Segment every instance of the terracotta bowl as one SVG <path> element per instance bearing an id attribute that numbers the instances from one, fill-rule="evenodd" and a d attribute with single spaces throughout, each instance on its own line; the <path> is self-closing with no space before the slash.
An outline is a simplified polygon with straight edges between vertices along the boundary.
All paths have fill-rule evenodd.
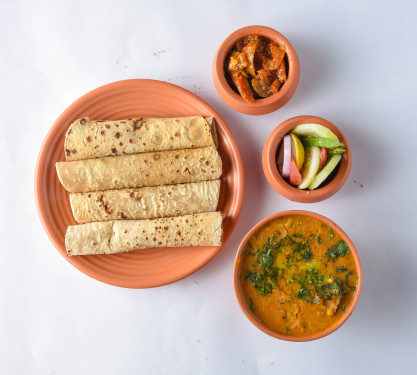
<path id="1" fill-rule="evenodd" d="M 321 215 L 309 211 L 299 210 L 291 210 L 289 211 L 283 211 L 272 215 L 264 219 L 255 225 L 247 234 L 242 241 L 236 255 L 234 265 L 234 273 L 233 277 L 235 296 L 240 308 L 246 317 L 259 329 L 265 333 L 275 338 L 290 341 L 309 341 L 318 339 L 326 336 L 337 330 L 351 315 L 358 301 L 362 285 L 362 268 L 358 253 L 352 241 L 340 227 L 329 219 Z M 342 238 L 348 245 L 352 253 L 356 267 L 358 280 L 355 293 L 351 303 L 339 320 L 334 324 L 323 331 L 311 335 L 301 336 L 292 336 L 279 333 L 270 329 L 251 312 L 246 302 L 242 291 L 240 287 L 239 269 L 241 256 L 244 249 L 251 236 L 260 228 L 269 222 L 277 218 L 291 215 L 301 215 L 317 219 L 323 222 L 332 228 L 335 232 L 339 233 Z"/>
<path id="2" fill-rule="evenodd" d="M 262 161 L 264 173 L 271 186 L 281 195 L 290 200 L 303 203 L 309 203 L 318 202 L 328 198 L 340 190 L 348 178 L 351 168 L 352 159 L 351 150 L 348 142 L 344 135 L 335 125 L 328 121 L 319 117 L 311 116 L 299 116 L 288 119 L 276 127 L 268 137 L 263 149 Z M 306 190 L 301 190 L 291 185 L 283 179 L 278 170 L 276 162 L 276 156 L 278 148 L 284 136 L 298 125 L 306 123 L 315 123 L 320 124 L 328 128 L 335 133 L 344 146 L 347 152 L 342 154 L 342 158 L 336 170 L 336 174 L 329 183 L 312 191 Z"/>
<path id="3" fill-rule="evenodd" d="M 213 78 L 214 84 L 219 95 L 230 107 L 242 113 L 252 115 L 261 115 L 273 112 L 286 104 L 294 94 L 297 88 L 300 77 L 300 69 L 298 57 L 294 49 L 290 43 L 282 34 L 271 28 L 263 26 L 248 26 L 238 30 L 229 35 L 226 39 L 220 46 L 216 53 L 213 64 Z M 226 78 L 224 68 L 224 62 L 230 50 L 238 40 L 250 34 L 256 34 L 261 35 L 285 47 L 289 64 L 289 72 L 287 80 L 279 91 L 279 92 L 267 98 L 259 99 L 252 103 L 248 103 L 237 93 L 231 88 Z"/>

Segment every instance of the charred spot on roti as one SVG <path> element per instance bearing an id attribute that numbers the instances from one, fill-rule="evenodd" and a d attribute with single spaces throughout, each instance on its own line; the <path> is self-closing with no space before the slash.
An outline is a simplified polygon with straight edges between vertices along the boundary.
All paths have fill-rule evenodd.
<path id="1" fill-rule="evenodd" d="M 67 149 L 65 149 L 65 151 L 66 155 L 70 155 L 71 154 L 71 150 Z"/>
<path id="2" fill-rule="evenodd" d="M 115 138 L 117 138 L 117 139 L 121 136 L 120 132 L 116 132 L 115 134 Z"/>
<path id="3" fill-rule="evenodd" d="M 105 124 L 105 126 L 108 130 L 109 129 L 111 128 L 110 124 Z"/>
<path id="4" fill-rule="evenodd" d="M 103 129 L 101 132 L 101 135 L 105 135 L 105 131 Z"/>
<path id="5" fill-rule="evenodd" d="M 113 154 L 117 153 L 117 149 L 115 148 L 111 148 L 112 153 L 115 153 Z"/>
<path id="6" fill-rule="evenodd" d="M 80 121 L 80 125 L 85 125 L 87 122 L 88 121 L 84 118 L 83 117 Z"/>
<path id="7" fill-rule="evenodd" d="M 158 154 L 156 154 L 153 156 L 154 160 L 159 160 L 160 159 L 160 155 Z"/>
<path id="8" fill-rule="evenodd" d="M 133 143 L 133 139 L 131 137 L 129 140 L 129 143 L 133 144 L 131 143 Z"/>
<path id="9" fill-rule="evenodd" d="M 122 146 L 123 146 L 123 142 L 119 142 L 119 145 Z"/>
<path id="10" fill-rule="evenodd" d="M 68 133 L 67 131 L 67 135 L 70 135 L 72 132 L 72 128 L 69 128 Z"/>
<path id="11" fill-rule="evenodd" d="M 179 157 L 178 153 L 176 156 L 175 154 L 175 158 L 178 159 Z"/>
<path id="12" fill-rule="evenodd" d="M 134 198 L 134 192 L 131 192 L 130 195 L 131 198 Z"/>
<path id="13" fill-rule="evenodd" d="M 71 154 L 75 154 L 77 152 L 74 148 L 71 152 L 73 153 Z"/>
<path id="14" fill-rule="evenodd" d="M 87 142 L 91 142 L 91 137 L 89 136 L 86 137 Z"/>
<path id="15" fill-rule="evenodd" d="M 184 170 L 184 173 L 189 173 L 187 174 L 191 175 L 191 172 L 187 166 Z"/>
<path id="16" fill-rule="evenodd" d="M 209 161 L 206 160 L 205 163 L 205 165 L 209 165 Z"/>
<path id="17" fill-rule="evenodd" d="M 145 122 L 141 119 L 137 119 L 139 120 L 134 121 L 133 126 L 134 131 L 140 130 L 142 126 L 144 123 Z"/>

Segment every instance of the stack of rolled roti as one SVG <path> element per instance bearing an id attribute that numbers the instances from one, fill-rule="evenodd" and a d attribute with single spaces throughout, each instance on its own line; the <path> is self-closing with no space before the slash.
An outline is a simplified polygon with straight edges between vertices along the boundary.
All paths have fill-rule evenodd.
<path id="1" fill-rule="evenodd" d="M 69 226 L 65 238 L 65 244 L 68 255 L 110 254 L 138 249 L 165 247 L 204 246 L 220 246 L 223 234 L 221 212 L 216 212 L 219 197 L 222 162 L 217 150 L 217 137 L 214 119 L 200 116 L 178 118 L 150 118 L 115 121 L 90 121 L 88 117 L 77 120 L 67 130 L 64 147 L 67 161 L 55 163 L 59 179 L 65 189 L 70 192 L 71 207 L 75 220 L 81 225 Z"/>

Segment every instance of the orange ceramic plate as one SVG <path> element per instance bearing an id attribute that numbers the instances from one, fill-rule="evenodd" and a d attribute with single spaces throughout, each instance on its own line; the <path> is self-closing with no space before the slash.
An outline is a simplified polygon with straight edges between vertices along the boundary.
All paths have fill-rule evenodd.
<path id="1" fill-rule="evenodd" d="M 73 265 L 84 273 L 100 281 L 117 286 L 133 288 L 146 288 L 160 286 L 174 282 L 190 275 L 208 263 L 221 249 L 230 237 L 239 217 L 243 200 L 244 186 L 243 166 L 239 150 L 231 132 L 223 120 L 214 109 L 196 95 L 180 87 L 162 81 L 136 79 L 116 82 L 100 87 L 88 93 L 69 106 L 55 122 L 47 135 L 40 152 L 35 173 L 35 196 L 40 217 L 45 230 L 58 251 Z M 218 124 L 219 151 L 223 164 L 222 182 L 218 210 L 223 212 L 224 236 L 223 245 L 218 247 L 194 247 L 149 249 L 111 255 L 77 256 L 67 258 L 64 241 L 67 226 L 76 224 L 71 211 L 68 194 L 61 185 L 57 177 L 55 166 L 55 162 L 65 160 L 63 148 L 65 133 L 71 123 L 78 118 L 85 116 L 99 120 L 114 120 L 137 117 L 179 117 L 193 115 L 214 116 Z"/>

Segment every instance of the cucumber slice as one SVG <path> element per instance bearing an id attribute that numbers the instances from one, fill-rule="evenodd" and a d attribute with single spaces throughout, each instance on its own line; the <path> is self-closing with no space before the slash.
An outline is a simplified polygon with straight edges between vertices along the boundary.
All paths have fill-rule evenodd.
<path id="1" fill-rule="evenodd" d="M 305 189 L 311 184 L 315 177 L 319 168 L 320 162 L 320 148 L 316 146 L 309 146 L 305 148 L 305 152 L 304 163 L 302 168 L 300 172 L 301 173 L 302 181 L 298 188 L 301 189 Z"/>
<path id="2" fill-rule="evenodd" d="M 302 136 L 301 141 L 304 146 L 316 146 L 320 147 L 329 148 L 344 147 L 343 143 L 338 142 L 332 140 L 328 138 L 318 137 L 303 137 Z"/>
<path id="3" fill-rule="evenodd" d="M 320 186 L 323 182 L 331 173 L 336 167 L 340 161 L 342 156 L 339 154 L 335 154 L 337 155 L 331 155 L 325 164 L 322 169 L 315 177 L 311 183 L 308 187 L 309 190 L 313 190 Z"/>
<path id="4" fill-rule="evenodd" d="M 321 137 L 330 139 L 334 141 L 339 142 L 338 138 L 331 130 L 326 127 L 319 124 L 310 123 L 308 124 L 301 124 L 295 127 L 291 132 L 298 136 L 313 137 Z"/>
<path id="5" fill-rule="evenodd" d="M 346 152 L 346 149 L 340 148 L 342 147 L 338 147 L 336 148 L 335 148 L 331 150 L 329 150 L 328 154 L 332 155 L 341 154 Z"/>

